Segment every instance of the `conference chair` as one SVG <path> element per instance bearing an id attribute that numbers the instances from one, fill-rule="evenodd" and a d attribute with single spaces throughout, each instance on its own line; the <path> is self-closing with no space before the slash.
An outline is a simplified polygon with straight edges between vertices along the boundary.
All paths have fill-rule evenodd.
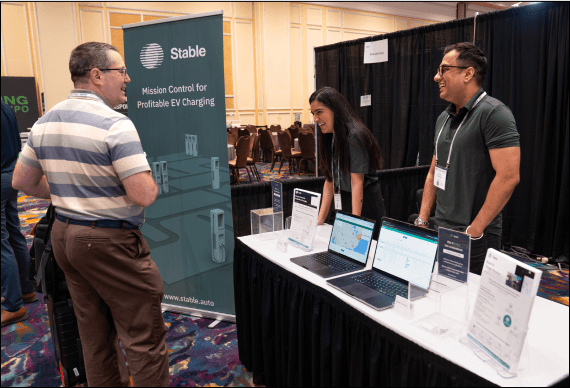
<path id="1" fill-rule="evenodd" d="M 253 144 L 251 157 L 247 158 L 247 165 L 251 168 L 252 172 L 259 182 L 261 181 L 261 177 L 259 172 L 256 166 L 256 164 L 259 160 L 259 136 L 256 135 L 258 134 L 254 134 L 253 136 L 252 134 L 253 141 L 249 142 Z"/>
<path id="2" fill-rule="evenodd" d="M 249 177 L 250 183 L 253 183 L 249 170 L 247 167 L 247 154 L 249 146 L 249 136 L 247 137 L 244 136 L 239 138 L 237 142 L 236 149 L 236 159 L 228 162 L 230 169 L 234 174 L 236 181 L 238 185 L 240 184 L 239 175 L 239 168 L 245 168 Z"/>
<path id="3" fill-rule="evenodd" d="M 248 125 L 246 128 L 250 133 L 251 134 L 255 133 L 256 134 L 257 134 L 257 130 L 255 126 L 253 125 Z"/>
<path id="4" fill-rule="evenodd" d="M 292 175 L 293 172 L 293 167 L 294 159 L 298 159 L 301 158 L 301 152 L 295 151 L 292 148 L 291 140 L 290 135 L 283 131 L 278 133 L 278 138 L 281 146 L 282 156 L 279 168 L 279 175 L 281 170 L 284 160 L 288 160 L 289 164 L 289 170 Z"/>
<path id="5" fill-rule="evenodd" d="M 299 162 L 298 175 L 302 174 L 301 173 L 301 167 L 304 161 L 305 163 L 305 172 L 308 173 L 308 160 L 316 160 L 316 150 L 315 137 L 312 133 L 308 132 L 306 133 L 300 133 L 298 139 L 301 150 L 301 158 Z"/>
<path id="6" fill-rule="evenodd" d="M 250 134 L 250 132 L 245 128 L 238 128 L 237 135 L 238 133 L 238 137 L 249 136 Z"/>
<path id="7" fill-rule="evenodd" d="M 228 133 L 227 136 L 227 144 L 232 145 L 235 147 L 238 139 L 237 134 Z"/>
<path id="8" fill-rule="evenodd" d="M 276 159 L 282 157 L 282 150 L 276 150 L 276 148 L 272 134 L 269 130 L 261 130 L 259 135 L 260 137 L 260 147 L 264 152 L 264 159 L 266 154 L 267 153 L 271 153 L 271 162 L 272 160 L 271 171 L 274 167 Z"/>
<path id="9" fill-rule="evenodd" d="M 300 131 L 300 128 L 294 125 L 289 128 L 289 131 L 291 135 L 292 141 L 294 141 L 294 139 L 297 139 Z"/>
<path id="10" fill-rule="evenodd" d="M 281 132 L 285 132 L 288 135 L 291 142 L 292 148 L 294 145 L 293 139 L 294 139 L 290 131 L 290 128 L 286 128 Z"/>
<path id="11" fill-rule="evenodd" d="M 251 158 L 253 157 L 253 150 L 255 146 L 255 142 L 258 137 L 257 133 L 255 133 L 248 135 L 250 136 L 250 140 L 248 152 L 248 157 Z"/>
<path id="12" fill-rule="evenodd" d="M 280 132 L 281 130 L 281 126 L 279 125 L 271 125 L 269 128 L 270 131 L 273 132 Z"/>

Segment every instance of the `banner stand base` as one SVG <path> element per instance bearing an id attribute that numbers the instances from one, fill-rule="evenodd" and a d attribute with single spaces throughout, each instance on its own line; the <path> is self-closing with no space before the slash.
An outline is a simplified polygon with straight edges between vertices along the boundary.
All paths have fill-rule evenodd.
<path id="1" fill-rule="evenodd" d="M 194 317 L 205 318 L 214 320 L 218 320 L 232 323 L 236 323 L 236 319 L 235 315 L 226 314 L 193 308 L 174 305 L 162 303 L 161 308 L 162 312 L 168 311 L 185 315 L 189 315 Z"/>

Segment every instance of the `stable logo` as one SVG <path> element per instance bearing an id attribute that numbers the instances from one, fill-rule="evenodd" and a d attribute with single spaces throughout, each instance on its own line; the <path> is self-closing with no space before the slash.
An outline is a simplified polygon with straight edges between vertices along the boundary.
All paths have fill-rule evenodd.
<path id="1" fill-rule="evenodd" d="M 153 69 L 158 67 L 163 61 L 164 54 L 162 48 L 159 44 L 155 43 L 151 43 L 143 47 L 140 54 L 140 59 L 143 66 L 148 69 Z"/>

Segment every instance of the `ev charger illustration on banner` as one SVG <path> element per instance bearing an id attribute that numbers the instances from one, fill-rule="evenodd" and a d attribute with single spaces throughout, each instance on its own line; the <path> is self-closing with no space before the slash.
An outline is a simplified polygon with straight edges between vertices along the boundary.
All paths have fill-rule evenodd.
<path id="1" fill-rule="evenodd" d="M 191 142 L 191 135 L 187 134 L 185 136 L 185 145 L 186 155 L 192 155 Z"/>
<path id="2" fill-rule="evenodd" d="M 198 144 L 197 135 L 192 135 L 186 134 L 185 137 L 186 151 L 186 155 L 193 156 L 198 156 Z"/>
<path id="3" fill-rule="evenodd" d="M 168 193 L 169 191 L 168 181 L 167 162 L 165 161 L 161 161 L 160 163 L 162 179 L 162 192 L 164 193 Z"/>
<path id="4" fill-rule="evenodd" d="M 225 262 L 225 228 L 224 211 L 219 209 L 210 210 L 211 227 L 212 235 L 212 258 L 215 263 L 220 263 Z"/>
<path id="5" fill-rule="evenodd" d="M 159 162 L 153 162 L 152 167 L 153 175 L 156 183 L 158 187 L 158 195 L 162 194 L 162 176 Z"/>
<path id="6" fill-rule="evenodd" d="M 212 187 L 214 189 L 218 189 L 220 188 L 220 184 L 219 163 L 219 158 L 217 157 L 212 157 L 211 160 L 211 167 Z"/>
<path id="7" fill-rule="evenodd" d="M 167 161 L 161 161 L 159 162 L 153 162 L 152 166 L 152 170 L 155 181 L 158 187 L 158 195 L 169 192 L 168 182 Z"/>

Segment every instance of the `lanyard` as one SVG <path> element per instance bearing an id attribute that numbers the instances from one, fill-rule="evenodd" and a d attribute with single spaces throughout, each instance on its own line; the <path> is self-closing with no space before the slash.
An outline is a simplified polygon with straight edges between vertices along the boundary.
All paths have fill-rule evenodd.
<path id="1" fill-rule="evenodd" d="M 337 155 L 337 180 L 335 180 L 334 156 L 334 146 L 335 138 L 333 134 L 333 140 L 331 148 L 331 165 L 332 169 L 333 187 L 333 193 L 338 194 L 336 193 L 340 193 L 340 177 L 339 162 L 339 158 Z"/>
<path id="2" fill-rule="evenodd" d="M 469 112 L 465 115 L 459 126 L 455 132 L 450 147 L 447 161 L 446 166 L 447 169 L 449 169 L 452 149 L 454 142 L 455 138 L 461 127 L 465 121 L 470 112 L 473 110 L 486 94 L 486 92 L 483 92 L 475 102 L 473 106 Z M 445 126 L 450 116 L 449 113 L 444 123 L 439 132 L 438 136 L 436 140 L 436 166 L 438 163 L 438 147 L 439 139 L 443 129 Z"/>
<path id="3" fill-rule="evenodd" d="M 98 96 L 94 94 L 90 93 L 76 92 L 69 94 L 68 98 L 88 99 L 101 102 L 108 106 L 109 106 L 109 104 Z"/>

